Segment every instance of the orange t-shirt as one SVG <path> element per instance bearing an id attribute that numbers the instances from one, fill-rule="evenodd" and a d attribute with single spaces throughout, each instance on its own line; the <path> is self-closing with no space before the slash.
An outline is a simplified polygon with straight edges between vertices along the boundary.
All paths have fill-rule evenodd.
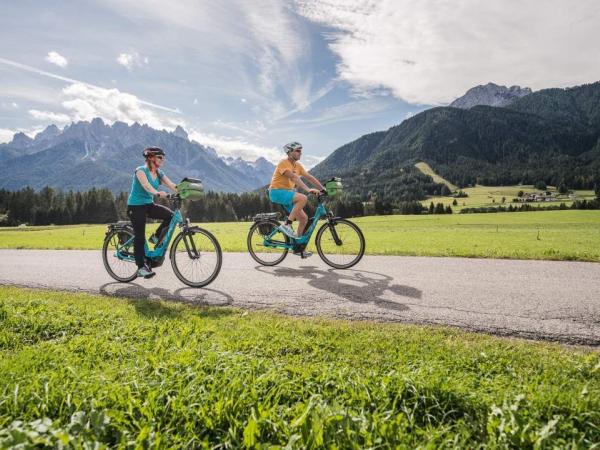
<path id="1" fill-rule="evenodd" d="M 307 172 L 301 163 L 299 162 L 292 163 L 289 158 L 286 157 L 279 162 L 274 172 L 270 186 L 271 189 L 282 189 L 291 190 L 295 187 L 295 183 L 289 178 L 283 174 L 287 169 L 299 176 L 306 176 Z"/>

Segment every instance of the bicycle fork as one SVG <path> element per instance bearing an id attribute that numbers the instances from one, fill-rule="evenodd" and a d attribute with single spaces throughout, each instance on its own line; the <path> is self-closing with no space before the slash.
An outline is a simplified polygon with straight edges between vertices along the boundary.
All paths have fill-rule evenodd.
<path id="1" fill-rule="evenodd" d="M 337 246 L 341 246 L 343 243 L 339 236 L 335 227 L 335 223 L 333 220 L 329 220 L 329 227 L 335 243 L 336 243 Z"/>
<path id="2" fill-rule="evenodd" d="M 184 244 L 189 257 L 193 260 L 195 259 L 199 259 L 200 257 L 199 253 L 196 248 L 194 241 L 191 237 L 194 234 L 188 232 L 184 233 L 183 238 Z"/>

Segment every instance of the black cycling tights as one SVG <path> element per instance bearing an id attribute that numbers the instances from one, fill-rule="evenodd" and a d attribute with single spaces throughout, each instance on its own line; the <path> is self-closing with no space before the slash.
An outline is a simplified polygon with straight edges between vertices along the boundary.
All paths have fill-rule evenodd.
<path id="1" fill-rule="evenodd" d="M 146 217 L 163 220 L 155 233 L 158 237 L 167 226 L 168 227 L 173 214 L 171 210 L 164 206 L 153 203 L 144 205 L 128 205 L 127 209 L 127 213 L 132 223 L 134 234 L 134 251 L 135 259 L 138 269 L 144 265 L 145 248 L 144 250 L 145 238 L 145 233 Z"/>

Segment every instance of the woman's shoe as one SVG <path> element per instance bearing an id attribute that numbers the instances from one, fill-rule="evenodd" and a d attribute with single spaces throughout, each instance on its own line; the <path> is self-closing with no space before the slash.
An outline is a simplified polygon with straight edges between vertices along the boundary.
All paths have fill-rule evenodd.
<path id="1" fill-rule="evenodd" d="M 156 273 L 152 271 L 150 267 L 146 265 L 145 265 L 138 269 L 137 273 L 138 277 L 142 277 L 146 279 L 150 278 L 156 275 Z"/>

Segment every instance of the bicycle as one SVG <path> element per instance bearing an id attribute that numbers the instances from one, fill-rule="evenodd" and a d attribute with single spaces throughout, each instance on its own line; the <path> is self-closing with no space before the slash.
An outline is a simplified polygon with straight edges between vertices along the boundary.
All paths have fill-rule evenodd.
<path id="1" fill-rule="evenodd" d="M 218 241 L 210 232 L 197 226 L 192 226 L 189 219 L 184 219 L 181 210 L 182 201 L 186 199 L 195 200 L 201 196 L 202 186 L 200 179 L 184 178 L 181 183 L 177 185 L 178 194 L 169 194 L 167 198 L 173 207 L 173 215 L 168 228 L 158 239 L 154 249 L 150 249 L 148 241 L 145 242 L 145 258 L 152 268 L 158 267 L 163 264 L 175 227 L 179 225 L 180 231 L 171 245 L 169 255 L 173 271 L 179 280 L 191 287 L 203 287 L 211 283 L 219 274 L 222 263 L 222 252 Z M 105 237 L 102 250 L 102 255 L 105 268 L 111 277 L 120 282 L 129 282 L 137 278 L 137 269 L 134 256 L 134 234 L 131 222 L 127 221 L 120 221 L 109 225 Z"/>
<path id="2" fill-rule="evenodd" d="M 335 178 L 326 183 L 326 191 L 317 195 L 318 206 L 313 217 L 309 219 L 305 233 L 300 237 L 295 239 L 288 236 L 279 229 L 280 224 L 279 219 L 281 213 L 264 213 L 258 214 L 252 218 L 254 222 L 249 231 L 247 239 L 248 250 L 252 258 L 261 265 L 274 266 L 282 262 L 290 251 L 296 246 L 306 246 L 310 239 L 320 219 L 324 218 L 326 222 L 318 230 L 315 239 L 315 244 L 319 255 L 326 264 L 337 269 L 346 269 L 358 264 L 365 252 L 365 239 L 359 227 L 349 220 L 334 215 L 324 204 L 324 200 L 341 192 L 341 179 Z"/>

